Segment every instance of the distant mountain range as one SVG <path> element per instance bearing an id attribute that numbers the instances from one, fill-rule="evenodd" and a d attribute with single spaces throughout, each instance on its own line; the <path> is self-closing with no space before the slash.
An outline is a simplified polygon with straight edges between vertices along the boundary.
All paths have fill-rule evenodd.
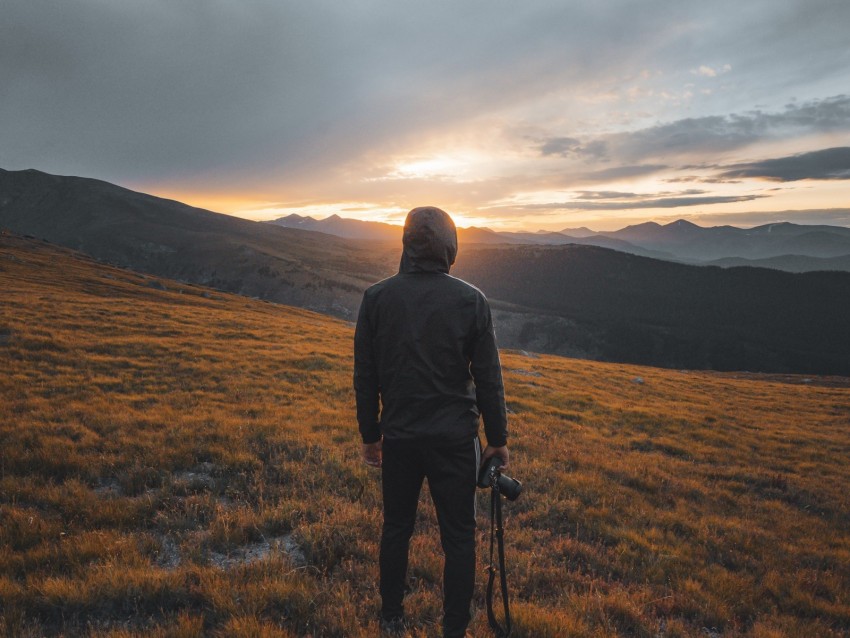
<path id="1" fill-rule="evenodd" d="M 486 229 L 461 232 L 463 246 L 453 273 L 480 287 L 491 298 L 500 346 L 585 357 L 664 366 L 781 372 L 850 374 L 850 273 L 822 272 L 798 275 L 757 268 L 722 268 L 684 265 L 589 245 L 529 245 Z M 34 171 L 0 171 L 0 228 L 22 235 L 28 235 L 80 250 L 98 259 L 147 273 L 320 311 L 352 320 L 366 286 L 396 271 L 400 252 L 399 227 L 384 228 L 380 239 L 345 238 L 312 231 L 311 221 L 295 228 L 235 218 L 129 190 L 99 180 L 56 176 Z M 644 225 L 578 239 L 628 243 L 623 237 L 669 247 L 677 243 L 657 237 L 700 236 L 701 231 L 682 223 L 679 227 Z M 756 236 L 806 237 L 805 227 L 784 224 L 756 229 Z M 371 223 L 331 220 L 351 232 L 375 231 Z M 842 237 L 841 230 L 813 230 L 816 236 Z"/>
<path id="2" fill-rule="evenodd" d="M 753 260 L 795 255 L 822 258 L 830 258 L 850 255 L 850 228 L 821 225 L 799 225 L 786 222 L 770 224 L 746 229 L 729 226 L 720 226 L 704 228 L 684 220 L 678 220 L 665 225 L 649 222 L 624 228 L 607 235 L 653 250 L 669 252 L 677 258 L 690 261 L 708 261 L 734 257 Z"/>
<path id="3" fill-rule="evenodd" d="M 563 245 L 568 243 L 599 246 L 645 256 L 663 259 L 672 259 L 674 255 L 661 251 L 649 250 L 621 239 L 594 232 L 586 228 L 568 229 L 575 232 L 576 236 L 569 236 L 563 233 L 555 232 L 524 233 L 520 232 L 500 232 L 485 228 L 472 227 L 458 229 L 458 238 L 461 245 L 470 243 L 518 245 L 524 244 Z M 280 226 L 322 232 L 340 237 L 378 241 L 392 240 L 400 243 L 402 233 L 402 226 L 378 222 L 369 222 L 342 217 L 335 215 L 322 219 L 292 214 L 265 223 Z"/>
<path id="4" fill-rule="evenodd" d="M 293 214 L 267 222 L 267 223 L 278 226 L 325 233 L 343 238 L 373 241 L 391 241 L 398 245 L 402 236 L 402 227 L 396 225 L 379 222 L 370 222 L 349 218 L 344 218 L 335 214 L 320 220 L 307 216 Z M 459 229 L 459 241 L 467 243 L 526 243 L 521 241 L 503 237 L 492 230 L 472 227 Z"/>
<path id="5" fill-rule="evenodd" d="M 459 240 L 469 243 L 557 245 L 577 244 L 598 246 L 638 255 L 679 262 L 730 266 L 747 265 L 799 272 L 815 270 L 850 270 L 850 228 L 824 225 L 799 225 L 786 222 L 762 225 L 754 228 L 739 228 L 731 226 L 701 227 L 685 220 L 679 220 L 663 225 L 653 222 L 642 223 L 611 232 L 595 232 L 585 228 L 563 230 L 559 232 L 503 232 L 480 228 L 460 229 Z M 400 227 L 388 224 L 347 219 L 335 215 L 321 220 L 290 214 L 269 223 L 286 227 L 307 229 L 344 237 L 375 240 L 384 239 L 397 239 L 401 233 Z"/>

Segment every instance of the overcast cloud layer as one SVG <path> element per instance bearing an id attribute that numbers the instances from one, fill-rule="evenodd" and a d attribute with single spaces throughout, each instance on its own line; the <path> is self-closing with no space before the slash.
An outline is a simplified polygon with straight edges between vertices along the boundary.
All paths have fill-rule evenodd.
<path id="1" fill-rule="evenodd" d="M 728 214 L 744 225 L 756 199 L 760 212 L 817 209 L 818 219 L 850 202 L 850 3 L 845 0 L 762 0 L 694 3 L 653 0 L 600 2 L 459 0 L 410 3 L 393 1 L 173 0 L 5 0 L 0 7 L 0 168 L 40 170 L 93 177 L 260 219 L 295 211 L 394 219 L 415 204 L 439 204 L 470 223 L 535 228 L 589 223 L 596 226 L 674 214 L 704 219 Z M 846 211 L 835 211 L 836 223 L 846 223 Z"/>

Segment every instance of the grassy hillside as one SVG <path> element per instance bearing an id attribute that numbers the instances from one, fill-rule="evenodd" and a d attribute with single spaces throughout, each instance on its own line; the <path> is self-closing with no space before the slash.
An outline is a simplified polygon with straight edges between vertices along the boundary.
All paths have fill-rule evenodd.
<path id="1" fill-rule="evenodd" d="M 0 227 L 78 250 L 109 263 L 160 276 L 203 285 L 248 296 L 304 307 L 344 318 L 354 318 L 364 288 L 393 270 L 391 264 L 398 262 L 396 252 L 373 246 L 317 233 L 249 221 L 122 188 L 100 180 L 52 175 L 33 170 L 0 171 Z"/>
<path id="2" fill-rule="evenodd" d="M 0 635 L 185 636 L 371 636 L 377 633 L 376 553 L 380 522 L 379 474 L 359 462 L 351 385 L 351 327 L 325 316 L 122 271 L 40 242 L 0 236 L 0 568 Z M 614 636 L 843 636 L 850 628 L 850 380 L 671 371 L 504 352 L 514 474 L 525 482 L 525 494 L 506 508 L 508 557 L 517 637 Z M 409 611 L 416 626 L 411 636 L 435 636 L 439 616 L 441 560 L 431 505 L 422 508 L 413 547 Z M 474 635 L 488 636 L 481 604 L 481 576 Z M 487 512 L 479 511 L 482 541 Z"/>

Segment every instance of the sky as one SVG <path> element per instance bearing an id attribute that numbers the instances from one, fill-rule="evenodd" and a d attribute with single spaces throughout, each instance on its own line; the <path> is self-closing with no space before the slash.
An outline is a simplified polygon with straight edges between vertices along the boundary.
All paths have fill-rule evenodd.
<path id="1" fill-rule="evenodd" d="M 0 5 L 0 168 L 92 177 L 221 212 L 263 221 L 292 213 L 399 222 L 413 206 L 439 205 L 459 223 L 505 230 L 615 229 L 632 223 L 688 219 L 702 225 L 749 226 L 781 220 L 850 226 L 850 3 L 846 0 L 605 0 L 427 0 L 1 0 Z"/>

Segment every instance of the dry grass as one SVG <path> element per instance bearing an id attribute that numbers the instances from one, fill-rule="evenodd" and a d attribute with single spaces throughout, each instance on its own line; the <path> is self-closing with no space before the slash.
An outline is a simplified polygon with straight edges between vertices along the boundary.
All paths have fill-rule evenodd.
<path id="1" fill-rule="evenodd" d="M 367 636 L 377 634 L 376 556 L 380 517 L 379 476 L 360 463 L 351 389 L 351 326 L 322 316 L 168 281 L 161 282 L 101 265 L 55 247 L 5 236 L 0 241 L 0 635 L 188 636 Z M 667 371 L 507 352 L 503 355 L 512 424 L 513 471 L 527 486 L 523 499 L 506 506 L 508 556 L 517 636 L 841 636 L 850 633 L 850 381 Z M 410 610 L 419 637 L 436 635 L 440 609 L 440 554 L 433 511 L 424 507 L 414 541 Z M 479 590 L 475 635 L 488 635 Z"/>

